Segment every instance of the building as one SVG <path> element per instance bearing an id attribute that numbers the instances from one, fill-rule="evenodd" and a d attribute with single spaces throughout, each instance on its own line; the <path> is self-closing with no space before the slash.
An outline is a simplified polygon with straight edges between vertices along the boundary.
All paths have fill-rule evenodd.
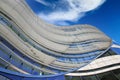
<path id="1" fill-rule="evenodd" d="M 92 77 L 88 75 L 94 75 L 96 76 L 107 71 L 119 69 L 120 67 L 120 60 L 117 60 L 120 56 L 118 55 L 113 56 L 117 52 L 114 52 L 113 47 L 120 47 L 117 45 L 112 45 L 112 40 L 108 37 L 102 32 L 96 28 L 92 26 L 88 25 L 76 25 L 69 27 L 58 27 L 54 25 L 46 23 L 36 16 L 29 7 L 24 0 L 0 0 L 0 67 L 0 79 L 5 80 L 37 80 L 65 80 L 64 75 L 65 73 L 66 75 L 66 79 L 70 80 L 71 79 L 81 78 L 83 80 L 88 80 Z M 114 76 L 118 78 L 115 80 L 119 80 L 119 78 L 120 74 Z M 109 64 L 104 63 L 100 64 L 100 62 L 105 61 Z M 70 76 L 82 76 L 80 77 L 68 77 Z M 109 61 L 113 59 L 114 57 L 114 60 L 110 63 Z M 112 56 L 106 56 L 109 55 L 111 52 Z M 95 66 L 97 62 L 98 63 L 97 66 Z M 90 72 L 93 71 L 92 73 Z M 83 78 L 85 77 L 86 79 Z"/>

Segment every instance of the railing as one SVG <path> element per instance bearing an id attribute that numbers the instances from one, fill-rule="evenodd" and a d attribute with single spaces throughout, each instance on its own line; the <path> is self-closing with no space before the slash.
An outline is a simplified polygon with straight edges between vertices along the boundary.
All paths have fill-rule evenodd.
<path id="1" fill-rule="evenodd" d="M 9 47 L 9 49 L 11 49 L 13 51 L 13 53 L 17 54 L 18 56 L 20 56 L 20 57 L 24 58 L 25 61 L 28 61 L 29 63 L 38 67 L 41 68 L 41 69 L 34 70 L 34 67 L 30 69 L 33 71 L 33 74 L 35 73 L 35 74 L 40 74 L 35 72 L 35 71 L 40 71 L 41 70 L 42 71 L 42 69 L 44 67 L 44 70 L 46 68 L 46 71 L 43 72 L 41 73 L 48 72 L 48 70 L 52 71 L 54 73 L 55 72 L 55 73 L 59 71 L 60 72 L 59 70 L 56 69 L 53 69 L 53 68 L 49 68 L 50 67 L 44 66 L 44 65 L 40 64 L 32 60 L 33 60 L 22 54 L 19 50 L 18 50 L 5 40 L 2 37 L 0 37 L 0 40 L 2 40 L 2 42 L 5 46 Z M 23 63 L 21 61 L 16 62 L 19 64 L 19 62 L 21 63 L 21 65 L 22 65 L 24 66 Z M 5 55 L 9 57 L 10 56 L 10 54 L 7 55 Z M 3 56 L 2 53 L 1 56 Z M 8 51 L 9 53 L 10 51 Z M 47 69 L 49 69 L 47 70 Z M 9 56 L 8 55 L 9 55 Z M 12 57 L 11 57 L 12 58 Z M 15 60 L 16 61 L 16 60 Z"/>
<path id="2" fill-rule="evenodd" d="M 44 72 L 40 71 L 40 69 L 35 68 L 33 65 L 25 61 L 23 60 L 25 59 L 23 59 L 18 56 L 11 50 L 1 43 L 0 44 L 0 57 L 6 61 L 7 61 L 9 65 L 7 66 L 6 65 L 6 70 L 7 68 L 8 67 L 11 65 L 12 65 L 18 68 L 19 69 L 23 70 L 23 72 L 26 72 L 27 74 L 27 72 L 31 74 L 35 74 L 38 75 L 43 73 Z"/>
<path id="3" fill-rule="evenodd" d="M 5 79 L 10 80 L 65 80 L 64 75 L 55 75 L 47 76 L 33 75 L 28 75 L 15 72 L 11 71 L 6 69 L 0 68 L 0 79 L 3 80 L 7 80 Z"/>

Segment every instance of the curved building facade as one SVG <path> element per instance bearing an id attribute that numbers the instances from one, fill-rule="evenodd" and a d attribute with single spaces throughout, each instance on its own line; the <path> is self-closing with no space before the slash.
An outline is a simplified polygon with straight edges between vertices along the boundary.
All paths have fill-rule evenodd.
<path id="1" fill-rule="evenodd" d="M 65 27 L 58 27 L 54 25 L 50 24 L 48 24 L 43 21 L 35 15 L 26 3 L 25 0 L 0 0 L 0 73 L 2 80 L 6 79 L 6 77 L 11 80 L 53 80 L 58 79 L 62 80 L 65 79 L 63 75 L 64 73 L 68 76 L 83 76 L 94 75 L 105 72 L 111 70 L 118 69 L 119 67 L 112 69 L 110 69 L 101 71 L 100 72 L 98 68 L 116 64 L 120 63 L 118 59 L 119 57 L 118 55 L 109 57 L 110 56 L 106 57 L 99 58 L 103 55 L 109 52 L 111 49 L 112 42 L 110 38 L 108 37 L 102 32 L 96 28 L 90 25 L 76 25 L 68 27 L 64 26 Z M 113 60 L 111 59 L 116 58 L 116 60 L 111 63 L 105 64 L 105 63 L 100 66 L 95 66 L 91 67 L 91 65 L 96 65 L 94 64 L 98 63 L 103 60 L 107 61 L 108 59 Z M 90 70 L 94 70 L 99 72 L 91 73 Z M 71 73 L 67 73 L 69 72 L 73 72 Z"/>

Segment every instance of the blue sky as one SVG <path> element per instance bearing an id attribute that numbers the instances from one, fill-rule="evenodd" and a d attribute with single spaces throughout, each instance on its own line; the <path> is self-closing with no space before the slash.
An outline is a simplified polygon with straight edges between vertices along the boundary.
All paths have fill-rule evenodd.
<path id="1" fill-rule="evenodd" d="M 46 21 L 53 24 L 58 25 L 62 25 L 62 26 L 66 25 L 66 26 L 70 25 L 79 24 L 89 24 L 95 26 L 105 33 L 114 40 L 120 43 L 120 0 L 26 0 L 26 1 L 30 6 L 35 13 L 40 17 Z"/>

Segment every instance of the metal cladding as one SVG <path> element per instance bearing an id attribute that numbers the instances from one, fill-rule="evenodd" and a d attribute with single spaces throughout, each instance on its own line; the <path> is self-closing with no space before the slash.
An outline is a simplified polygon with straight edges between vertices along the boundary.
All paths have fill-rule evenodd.
<path id="1" fill-rule="evenodd" d="M 24 0 L 0 0 L 0 48 L 1 52 L 0 59 L 2 62 L 6 62 L 5 64 L 9 66 L 7 66 L 11 70 L 11 69 L 18 72 L 26 74 L 41 75 L 59 74 L 60 73 L 69 72 L 77 69 L 86 65 L 99 56 L 105 52 L 111 45 L 111 39 L 108 37 L 103 33 L 96 28 L 90 25 L 76 25 L 68 27 L 60 27 L 50 24 L 48 24 L 43 21 L 34 14 Z M 2 67 L 6 67 L 5 65 Z M 8 58 L 4 57 L 7 56 Z"/>

